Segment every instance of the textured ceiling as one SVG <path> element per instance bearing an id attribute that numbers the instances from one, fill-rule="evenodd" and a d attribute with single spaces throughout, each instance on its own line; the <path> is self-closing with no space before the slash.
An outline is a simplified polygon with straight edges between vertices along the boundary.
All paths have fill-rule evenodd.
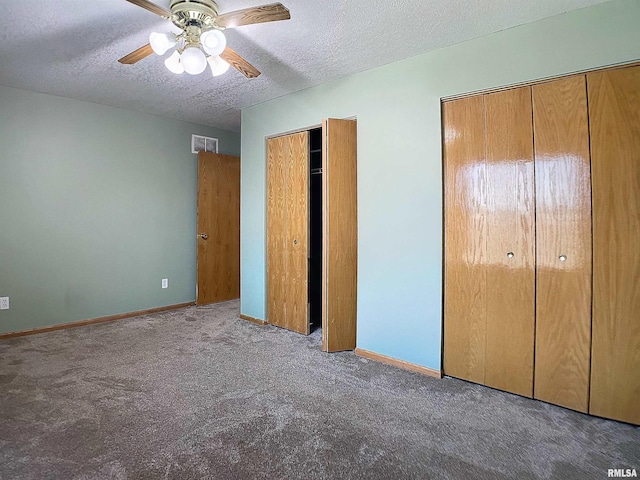
<path id="1" fill-rule="evenodd" d="M 147 43 L 150 31 L 169 31 L 173 24 L 124 0 L 10 0 L 3 2 L 0 18 L 0 84 L 144 112 L 236 131 L 240 130 L 240 112 L 243 108 L 341 77 L 449 45 L 579 8 L 601 3 L 606 0 L 281 0 L 291 13 L 292 20 L 247 26 L 226 30 L 228 44 L 262 72 L 260 78 L 249 80 L 232 68 L 222 77 L 213 78 L 206 72 L 197 76 L 171 74 L 165 67 L 161 58 L 154 54 L 135 65 L 121 65 L 117 59 Z M 218 0 L 220 13 L 260 5 L 260 0 Z M 168 8 L 170 0 L 157 0 L 157 4 Z"/>

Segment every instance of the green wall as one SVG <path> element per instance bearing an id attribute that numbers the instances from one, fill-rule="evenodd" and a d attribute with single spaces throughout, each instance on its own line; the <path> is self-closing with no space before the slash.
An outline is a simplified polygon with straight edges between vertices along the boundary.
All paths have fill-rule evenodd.
<path id="1" fill-rule="evenodd" d="M 195 233 L 197 181 L 197 157 L 190 152 L 191 133 L 217 137 L 221 153 L 239 155 L 240 134 L 110 107 L 12 88 L 0 87 L 0 296 L 10 296 L 10 310 L 0 311 L 0 334 L 192 301 L 195 297 Z M 161 289 L 161 278 L 169 278 L 169 289 Z"/>
<path id="2" fill-rule="evenodd" d="M 358 228 L 359 242 L 357 347 L 436 369 L 441 366 L 442 298 L 442 173 L 440 101 L 443 97 L 640 59 L 640 0 L 618 0 L 508 30 L 371 70 L 242 110 L 241 305 L 242 314 L 265 319 L 265 200 L 266 188 L 265 137 L 318 124 L 322 118 L 358 116 Z"/>

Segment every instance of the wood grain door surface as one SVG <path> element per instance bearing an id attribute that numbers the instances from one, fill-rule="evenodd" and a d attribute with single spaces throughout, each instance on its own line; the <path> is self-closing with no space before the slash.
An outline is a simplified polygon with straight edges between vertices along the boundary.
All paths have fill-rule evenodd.
<path id="1" fill-rule="evenodd" d="M 309 148 L 308 131 L 295 134 L 268 139 L 267 150 L 267 321 L 274 325 L 304 334 L 310 334 L 310 324 L 308 298 L 309 200 Z"/>
<path id="2" fill-rule="evenodd" d="M 593 220 L 593 327 L 590 413 L 640 425 L 640 66 L 587 74 L 592 156 Z"/>
<path id="3" fill-rule="evenodd" d="M 288 148 L 286 176 L 285 250 L 287 254 L 287 275 L 286 328 L 304 334 L 310 334 L 310 324 L 308 288 L 309 228 L 309 135 L 307 131 L 287 136 Z"/>
<path id="4" fill-rule="evenodd" d="M 355 120 L 328 119 L 323 122 L 323 278 L 322 350 L 330 352 L 352 350 L 356 348 L 357 292 L 357 124 Z"/>
<path id="5" fill-rule="evenodd" d="M 586 82 L 583 75 L 533 86 L 536 201 L 536 313 L 535 398 L 583 412 L 588 411 L 591 331 L 591 267 L 592 263 L 591 202 L 591 181 Z"/>
<path id="6" fill-rule="evenodd" d="M 487 222 L 487 302 L 486 359 L 485 382 L 488 386 L 530 397 L 533 393 L 533 369 L 535 310 L 535 283 L 534 176 L 531 96 L 529 86 L 485 95 Z"/>
<path id="7" fill-rule="evenodd" d="M 487 297 L 487 237 L 486 233 L 487 223 L 484 109 L 484 96 L 475 96 L 443 104 L 444 136 L 445 249 L 444 346 L 444 370 L 446 374 L 481 384 L 485 383 L 485 364 Z"/>
<path id="8" fill-rule="evenodd" d="M 533 393 L 533 369 L 535 313 L 535 278 L 534 179 L 531 94 L 529 86 L 502 92 L 448 102 L 444 105 L 445 135 L 445 294 L 444 365 L 446 373 L 507 391 L 531 397 Z"/>
<path id="9" fill-rule="evenodd" d="M 523 87 L 443 103 L 445 239 L 444 258 L 444 373 L 607 418 L 640 424 L 640 174 L 640 65 L 588 73 Z"/>
<path id="10" fill-rule="evenodd" d="M 239 298 L 240 294 L 240 159 L 236 157 L 205 152 L 200 152 L 198 156 L 197 240 L 197 289 L 196 304 L 201 305 L 225 301 Z"/>
<path id="11" fill-rule="evenodd" d="M 287 283 L 285 227 L 286 209 L 285 173 L 286 169 L 287 141 L 285 137 L 276 137 L 268 140 L 267 153 L 267 322 L 285 328 L 286 324 L 286 287 Z"/>

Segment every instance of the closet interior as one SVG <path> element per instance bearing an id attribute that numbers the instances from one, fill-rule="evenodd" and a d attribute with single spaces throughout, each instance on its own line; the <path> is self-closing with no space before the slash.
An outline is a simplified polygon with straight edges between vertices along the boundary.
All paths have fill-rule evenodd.
<path id="1" fill-rule="evenodd" d="M 322 275 L 323 229 L 323 207 L 322 196 L 323 182 L 322 159 L 322 128 L 316 128 L 309 131 L 309 157 L 310 167 L 309 190 L 310 203 L 309 234 L 310 239 L 309 252 L 309 305 L 310 325 L 311 333 L 322 326 Z"/>

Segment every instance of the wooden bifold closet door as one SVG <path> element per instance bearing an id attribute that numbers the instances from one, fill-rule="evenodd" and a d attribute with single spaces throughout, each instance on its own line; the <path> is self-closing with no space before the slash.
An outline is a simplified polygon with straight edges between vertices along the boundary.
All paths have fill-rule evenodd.
<path id="1" fill-rule="evenodd" d="M 591 224 L 589 146 L 585 80 L 581 77 L 530 87 L 524 87 L 444 103 L 445 143 L 445 294 L 444 371 L 448 374 L 528 397 L 534 397 L 582 411 L 587 411 L 589 376 L 591 269 Z"/>
<path id="2" fill-rule="evenodd" d="M 322 350 L 332 352 L 356 349 L 357 273 L 357 124 L 355 120 L 328 119 L 323 122 L 323 281 Z"/>
<path id="3" fill-rule="evenodd" d="M 533 394 L 534 319 L 534 263 L 535 247 L 534 224 L 534 179 L 530 88 L 521 88 L 444 104 L 445 140 L 445 293 L 444 368 L 447 374 L 529 397 Z"/>
<path id="4" fill-rule="evenodd" d="M 443 103 L 445 216 L 444 283 L 444 373 L 595 415 L 640 425 L 640 65 L 599 71 Z"/>
<path id="5" fill-rule="evenodd" d="M 445 265 L 444 330 L 444 369 L 446 374 L 481 384 L 485 383 L 486 345 L 487 288 L 486 181 L 484 113 L 484 96 L 475 96 L 443 104 L 444 137 L 445 219 L 445 244 L 444 261 Z"/>
<path id="6" fill-rule="evenodd" d="M 593 263 L 593 335 L 590 413 L 640 425 L 640 66 L 587 74 L 589 100 L 593 175 L 593 203 L 594 207 L 593 226 L 594 240 Z"/>
<path id="7" fill-rule="evenodd" d="M 267 148 L 267 319 L 269 323 L 304 334 L 310 334 L 309 295 L 309 249 L 310 243 L 309 182 L 309 131 L 269 138 Z M 357 124 L 355 120 L 329 119 L 322 122 L 322 275 L 321 281 L 322 299 L 322 350 L 332 352 L 355 349 L 356 343 L 357 269 Z"/>
<path id="8" fill-rule="evenodd" d="M 533 86 L 536 202 L 536 321 L 535 398 L 584 412 L 588 412 L 591 323 L 591 181 L 586 83 L 583 75 Z"/>
<path id="9" fill-rule="evenodd" d="M 267 151 L 267 316 L 269 323 L 304 334 L 309 334 L 310 327 L 308 305 L 309 208 L 309 146 L 308 131 L 295 134 L 269 139 Z"/>
<path id="10" fill-rule="evenodd" d="M 492 387 L 530 397 L 533 393 L 533 379 L 535 294 L 534 289 L 535 242 L 534 225 L 534 181 L 531 102 L 530 88 L 523 88 L 485 95 L 486 180 L 487 290 L 487 315 L 485 384 Z"/>

